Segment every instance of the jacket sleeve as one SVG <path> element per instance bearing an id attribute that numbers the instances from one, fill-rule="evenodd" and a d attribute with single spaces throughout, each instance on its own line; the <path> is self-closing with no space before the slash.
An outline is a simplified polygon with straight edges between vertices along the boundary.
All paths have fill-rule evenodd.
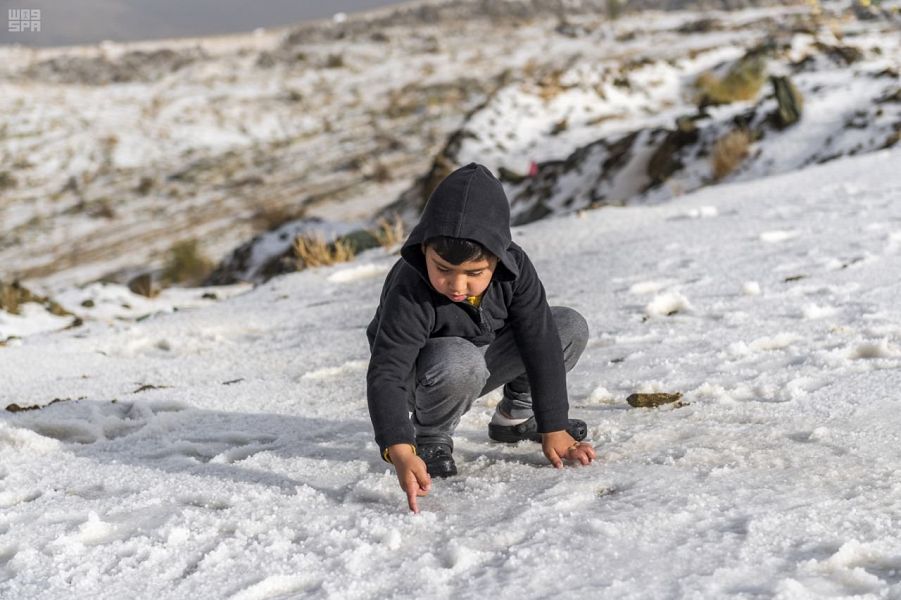
<path id="1" fill-rule="evenodd" d="M 414 444 L 415 438 L 413 428 L 409 417 L 408 402 L 413 393 L 415 364 L 421 349 L 425 346 L 434 323 L 434 314 L 427 291 L 396 281 L 394 286 L 390 284 L 383 296 L 379 313 L 379 321 L 374 333 L 371 349 L 371 357 L 367 374 L 367 396 L 369 411 L 377 443 L 383 453 L 388 446 L 400 443 Z"/>
<path id="2" fill-rule="evenodd" d="M 534 411 L 539 433 L 563 430 L 568 426 L 568 402 L 566 384 L 566 374 L 560 338 L 546 296 L 544 288 L 533 265 L 525 252 L 520 251 L 520 272 L 514 284 L 513 298 L 508 309 L 515 339 L 530 382 Z"/>

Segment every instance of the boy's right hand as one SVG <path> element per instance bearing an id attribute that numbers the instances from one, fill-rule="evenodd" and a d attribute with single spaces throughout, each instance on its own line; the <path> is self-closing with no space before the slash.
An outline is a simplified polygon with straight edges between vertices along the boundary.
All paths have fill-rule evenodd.
<path id="1" fill-rule="evenodd" d="M 412 447 L 408 444 L 397 444 L 389 447 L 389 455 L 395 468 L 397 477 L 401 487 L 406 492 L 409 509 L 415 513 L 419 513 L 417 497 L 427 495 L 431 488 L 431 480 L 424 462 L 415 453 Z"/>

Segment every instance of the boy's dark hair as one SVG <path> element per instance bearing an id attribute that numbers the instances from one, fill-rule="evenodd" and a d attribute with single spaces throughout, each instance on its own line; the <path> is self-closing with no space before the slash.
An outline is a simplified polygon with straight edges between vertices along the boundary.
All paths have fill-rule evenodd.
<path id="1" fill-rule="evenodd" d="M 492 258 L 495 256 L 481 244 L 475 241 L 467 239 L 444 236 L 437 236 L 424 241 L 424 245 L 431 248 L 444 260 L 454 265 L 458 265 L 464 262 Z"/>

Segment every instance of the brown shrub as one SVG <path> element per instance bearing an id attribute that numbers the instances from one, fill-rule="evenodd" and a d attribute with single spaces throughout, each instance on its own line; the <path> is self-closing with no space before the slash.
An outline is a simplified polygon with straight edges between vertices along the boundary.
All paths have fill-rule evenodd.
<path id="1" fill-rule="evenodd" d="M 294 207 L 269 204 L 265 204 L 254 213 L 251 218 L 253 226 L 256 231 L 271 231 L 287 223 L 303 218 L 307 209 L 300 207 Z"/>
<path id="2" fill-rule="evenodd" d="M 12 314 L 19 314 L 20 294 L 17 282 L 11 285 L 0 283 L 0 310 L 3 310 Z"/>
<path id="3" fill-rule="evenodd" d="M 199 284 L 211 273 L 214 265 L 199 249 L 197 240 L 192 239 L 182 241 L 175 244 L 170 248 L 166 263 L 163 272 L 163 278 L 169 283 Z"/>
<path id="4" fill-rule="evenodd" d="M 714 146 L 711 158 L 713 174 L 714 179 L 718 181 L 730 174 L 741 164 L 748 155 L 751 141 L 751 134 L 745 129 L 738 129 L 730 132 L 718 139 Z"/>
<path id="5" fill-rule="evenodd" d="M 385 248 L 391 248 L 404 241 L 406 237 L 406 229 L 403 221 L 399 216 L 395 216 L 392 221 L 386 218 L 379 219 L 376 224 L 377 228 L 374 234 L 380 245 Z"/>
<path id="6" fill-rule="evenodd" d="M 354 256 L 354 250 L 348 242 L 341 240 L 330 243 L 325 242 L 321 235 L 301 235 L 294 239 L 293 249 L 298 270 L 312 267 L 332 265 L 336 263 L 350 261 Z"/>
<path id="7" fill-rule="evenodd" d="M 0 171 L 0 190 L 2 190 L 17 187 L 17 180 L 10 172 L 6 171 Z"/>
<path id="8" fill-rule="evenodd" d="M 755 98 L 766 80 L 766 65 L 764 60 L 759 57 L 743 58 L 734 64 L 724 77 L 719 78 L 710 72 L 701 73 L 695 84 L 699 91 L 699 105 L 711 105 L 727 104 L 738 101 L 750 100 Z"/>

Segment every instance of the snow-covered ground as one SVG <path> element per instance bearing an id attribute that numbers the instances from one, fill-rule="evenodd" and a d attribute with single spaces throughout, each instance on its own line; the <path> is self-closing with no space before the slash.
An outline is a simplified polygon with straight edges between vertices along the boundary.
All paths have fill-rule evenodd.
<path id="1" fill-rule="evenodd" d="M 585 314 L 593 333 L 585 354 L 569 378 L 572 415 L 586 419 L 600 458 L 592 466 L 554 470 L 534 445 L 503 446 L 488 441 L 486 430 L 496 396 L 490 395 L 465 416 L 457 435 L 458 478 L 437 482 L 412 516 L 389 466 L 379 460 L 367 417 L 364 380 L 368 356 L 364 329 L 375 308 L 382 278 L 396 257 L 376 249 L 351 264 L 287 275 L 219 303 L 157 314 L 140 321 L 90 320 L 80 328 L 13 340 L 0 349 L 0 405 L 44 408 L 0 415 L 0 598 L 29 598 L 476 598 L 749 598 L 901 598 L 901 502 L 898 389 L 901 384 L 901 284 L 898 267 L 901 250 L 901 150 L 893 149 L 755 181 L 712 187 L 660 206 L 603 209 L 543 221 L 515 230 L 514 238 L 533 256 L 553 304 L 570 305 Z M 687 406 L 633 410 L 624 400 L 632 391 L 682 391 Z"/>

